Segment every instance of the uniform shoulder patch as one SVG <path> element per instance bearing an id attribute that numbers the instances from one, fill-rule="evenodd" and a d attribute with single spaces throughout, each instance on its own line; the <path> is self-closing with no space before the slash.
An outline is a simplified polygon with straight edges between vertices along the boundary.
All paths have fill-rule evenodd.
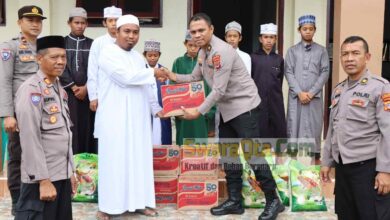
<path id="1" fill-rule="evenodd" d="M 39 93 L 32 93 L 30 94 L 31 98 L 31 101 L 33 105 L 38 106 L 39 102 L 40 103 L 42 95 Z"/>
<path id="2" fill-rule="evenodd" d="M 11 50 L 6 48 L 5 48 L 1 50 L 1 57 L 3 61 L 8 61 L 11 57 Z"/>
<path id="3" fill-rule="evenodd" d="M 215 69 L 218 70 L 221 68 L 221 58 L 219 54 L 216 54 L 212 56 L 212 62 Z"/>
<path id="4" fill-rule="evenodd" d="M 383 103 L 384 107 L 384 111 L 386 111 L 390 112 L 390 93 L 385 93 L 381 96 Z"/>

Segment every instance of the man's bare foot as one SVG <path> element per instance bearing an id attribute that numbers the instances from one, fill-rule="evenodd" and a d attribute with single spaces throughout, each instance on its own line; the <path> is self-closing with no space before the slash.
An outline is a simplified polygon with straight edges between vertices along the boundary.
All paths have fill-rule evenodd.
<path id="1" fill-rule="evenodd" d="M 110 216 L 106 213 L 99 211 L 98 211 L 96 215 L 96 218 L 99 220 L 109 220 L 110 218 Z"/>
<path id="2" fill-rule="evenodd" d="M 147 207 L 144 209 L 139 209 L 135 210 L 136 213 L 150 217 L 156 217 L 158 216 L 158 212 L 154 209 Z"/>

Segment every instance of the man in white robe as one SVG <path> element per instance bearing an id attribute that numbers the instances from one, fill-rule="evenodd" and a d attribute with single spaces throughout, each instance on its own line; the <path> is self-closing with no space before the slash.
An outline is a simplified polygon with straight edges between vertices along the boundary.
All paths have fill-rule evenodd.
<path id="1" fill-rule="evenodd" d="M 153 171 L 153 165 L 151 115 L 162 117 L 162 110 L 153 93 L 152 86 L 155 82 L 154 74 L 162 70 L 154 68 L 146 68 L 142 55 L 133 49 L 139 38 L 139 21 L 134 15 L 124 15 L 117 20 L 117 39 L 115 44 L 107 45 L 101 52 L 98 62 L 99 87 L 97 115 L 99 115 L 99 120 L 94 123 L 97 128 L 99 140 L 99 180 L 98 184 L 99 202 L 98 219 L 108 219 L 109 215 L 121 214 L 127 211 L 132 212 L 136 211 L 146 215 L 155 215 L 155 197 Z"/>
<path id="2" fill-rule="evenodd" d="M 99 90 L 98 83 L 98 63 L 99 55 L 101 51 L 106 45 L 115 43 L 116 37 L 116 22 L 119 17 L 122 16 L 122 9 L 114 6 L 104 8 L 104 13 L 103 26 L 107 28 L 107 33 L 104 35 L 99 37 L 94 40 L 91 46 L 90 51 L 88 62 L 88 80 L 87 82 L 88 96 L 90 100 L 90 108 L 92 111 L 96 111 L 98 104 L 98 88 Z"/>

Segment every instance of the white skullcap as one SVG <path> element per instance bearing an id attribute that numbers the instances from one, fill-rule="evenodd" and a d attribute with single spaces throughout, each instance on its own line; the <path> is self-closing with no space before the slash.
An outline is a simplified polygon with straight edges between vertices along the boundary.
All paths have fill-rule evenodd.
<path id="1" fill-rule="evenodd" d="M 268 24 L 264 24 L 260 26 L 261 32 L 260 30 L 260 34 L 266 34 L 273 35 L 277 35 L 277 25 L 273 24 L 274 23 L 270 23 Z"/>
<path id="2" fill-rule="evenodd" d="M 236 31 L 240 33 L 238 34 L 241 34 L 241 30 L 242 30 L 241 26 L 238 22 L 234 21 L 233 21 L 229 23 L 225 26 L 225 33 L 226 33 L 231 30 L 235 30 Z"/>
<path id="3" fill-rule="evenodd" d="M 116 6 L 110 6 L 112 7 L 108 7 L 104 8 L 104 18 L 120 18 L 118 17 L 122 16 L 122 9 L 120 8 L 114 7 Z"/>
<path id="4" fill-rule="evenodd" d="M 129 14 L 125 15 L 124 15 L 120 17 L 119 18 L 116 23 L 116 27 L 118 28 L 125 24 L 134 24 L 138 26 L 139 26 L 139 21 L 137 17 L 133 15 Z"/>

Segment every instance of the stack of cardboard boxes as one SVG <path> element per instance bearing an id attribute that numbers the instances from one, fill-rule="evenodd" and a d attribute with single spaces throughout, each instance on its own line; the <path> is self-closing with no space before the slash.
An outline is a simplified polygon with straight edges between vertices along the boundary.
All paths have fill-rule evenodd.
<path id="1" fill-rule="evenodd" d="M 194 145 L 195 146 L 184 146 L 180 148 L 176 146 L 155 146 L 154 151 L 154 162 L 156 201 L 158 203 L 176 203 L 179 210 L 197 209 L 198 210 L 206 210 L 218 205 L 218 158 L 219 160 L 218 148 L 214 147 Z"/>
<path id="2" fill-rule="evenodd" d="M 180 156 L 180 150 L 178 146 L 155 146 L 153 150 L 153 162 L 155 182 L 155 187 L 156 203 L 161 204 L 177 204 L 177 191 L 179 170 Z"/>

